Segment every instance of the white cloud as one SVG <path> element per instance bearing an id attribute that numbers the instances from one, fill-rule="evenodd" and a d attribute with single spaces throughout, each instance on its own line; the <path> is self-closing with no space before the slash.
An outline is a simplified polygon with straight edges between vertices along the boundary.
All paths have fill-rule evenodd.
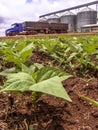
<path id="1" fill-rule="evenodd" d="M 30 18 L 31 16 L 31 20 L 34 19 L 38 19 L 38 16 L 49 12 L 59 10 L 70 7 L 80 4 L 82 4 L 84 0 L 74 0 L 76 1 L 72 0 L 68 1 L 69 0 L 32 0 L 32 2 L 31 4 L 31 0 L 28 0 L 30 3 L 26 3 L 27 0 L 20 0 L 21 1 L 15 0 L 0 0 L 0 15 L 3 16 L 9 17 L 12 18 L 16 18 L 16 20 L 19 19 L 21 20 L 22 18 L 26 17 L 26 19 Z M 89 2 L 92 0 L 87 0 L 87 2 Z"/>

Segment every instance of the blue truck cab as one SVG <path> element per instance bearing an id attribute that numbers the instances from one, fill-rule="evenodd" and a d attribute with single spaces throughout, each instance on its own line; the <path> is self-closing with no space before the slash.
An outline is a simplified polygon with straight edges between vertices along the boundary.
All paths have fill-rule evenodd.
<path id="1" fill-rule="evenodd" d="M 8 36 L 18 35 L 19 33 L 23 31 L 23 27 L 22 23 L 15 23 L 11 25 L 11 28 L 10 28 L 5 31 L 5 35 Z"/>

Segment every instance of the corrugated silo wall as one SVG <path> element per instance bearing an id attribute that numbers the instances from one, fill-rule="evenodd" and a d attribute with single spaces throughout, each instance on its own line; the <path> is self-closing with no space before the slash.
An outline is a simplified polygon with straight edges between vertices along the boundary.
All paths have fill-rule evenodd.
<path id="1" fill-rule="evenodd" d="M 97 22 L 97 11 L 85 11 L 83 12 L 79 12 L 77 15 L 77 31 L 81 31 L 81 27 L 88 24 L 96 24 Z"/>
<path id="2" fill-rule="evenodd" d="M 68 31 L 70 32 L 74 32 L 76 29 L 76 15 L 65 15 L 60 17 L 60 22 L 63 23 L 67 23 L 68 25 Z"/>
<path id="3" fill-rule="evenodd" d="M 51 18 L 46 20 L 50 23 L 59 23 L 59 21 L 60 23 L 59 18 Z"/>

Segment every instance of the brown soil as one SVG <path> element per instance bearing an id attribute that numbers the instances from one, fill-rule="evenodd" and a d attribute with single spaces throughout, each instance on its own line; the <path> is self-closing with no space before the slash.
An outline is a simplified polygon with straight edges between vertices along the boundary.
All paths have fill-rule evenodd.
<path id="1" fill-rule="evenodd" d="M 63 81 L 63 84 L 68 93 L 73 101 L 74 102 L 70 103 L 62 99 L 48 95 L 44 95 L 43 97 L 35 107 L 33 103 L 32 104 L 31 93 L 27 92 L 24 94 L 25 96 L 13 94 L 4 93 L 0 94 L 0 130 L 98 130 L 98 107 L 93 106 L 92 104 L 86 101 L 79 96 L 81 95 L 85 95 L 98 101 L 98 77 L 92 76 L 94 75 L 87 77 L 89 76 L 80 77 L 75 75 L 71 78 L 66 80 L 67 81 Z M 44 62 L 44 64 L 48 64 L 48 61 L 52 58 L 39 55 L 35 56 L 31 58 L 34 63 L 34 61 L 39 62 Z M 3 79 L 1 77 L 1 85 Z"/>

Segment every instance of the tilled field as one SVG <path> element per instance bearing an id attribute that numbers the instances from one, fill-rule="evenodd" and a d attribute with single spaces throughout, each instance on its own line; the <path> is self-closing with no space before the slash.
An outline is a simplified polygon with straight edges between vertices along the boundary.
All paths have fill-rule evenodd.
<path id="1" fill-rule="evenodd" d="M 42 99 L 39 102 L 36 107 L 34 106 L 32 102 L 31 93 L 26 92 L 24 98 L 20 95 L 13 94 L 7 95 L 9 94 L 5 93 L 0 94 L 0 129 L 3 130 L 98 130 L 98 108 L 94 106 L 90 103 L 81 98 L 80 95 L 85 95 L 98 101 L 98 72 L 91 74 L 90 75 L 90 71 L 87 75 L 80 77 L 76 75 L 62 82 L 64 87 L 65 87 L 73 102 L 71 103 L 68 102 L 62 99 L 58 98 L 48 95 L 44 95 Z M 52 60 L 50 58 L 44 55 L 44 56 L 36 52 L 31 58 L 32 62 L 35 62 L 47 64 L 49 60 Z M 1 76 L 1 85 L 4 79 Z"/>

